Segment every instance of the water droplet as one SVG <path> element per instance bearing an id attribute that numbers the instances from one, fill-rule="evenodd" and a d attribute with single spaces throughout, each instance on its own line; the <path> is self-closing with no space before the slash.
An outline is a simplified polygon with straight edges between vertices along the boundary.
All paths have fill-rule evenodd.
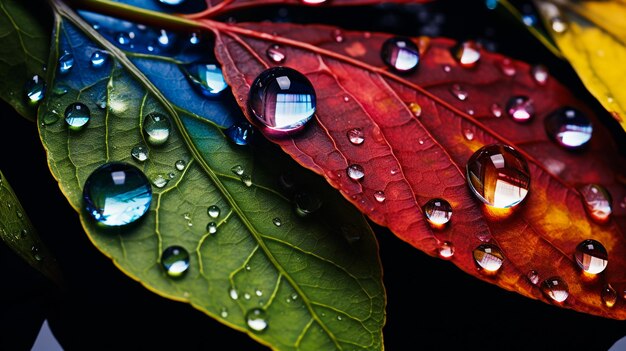
<path id="1" fill-rule="evenodd" d="M 365 174 L 364 170 L 362 166 L 357 164 L 353 164 L 347 167 L 347 174 L 351 179 L 356 180 L 362 180 Z"/>
<path id="2" fill-rule="evenodd" d="M 251 271 L 251 266 L 250 265 L 246 265 L 245 268 L 246 271 Z"/>
<path id="3" fill-rule="evenodd" d="M 120 32 L 116 34 L 115 39 L 115 40 L 119 45 L 126 46 L 130 45 L 131 42 L 134 37 L 134 33 L 132 32 Z"/>
<path id="4" fill-rule="evenodd" d="M 142 146 L 135 146 L 131 151 L 131 156 L 136 160 L 140 162 L 145 162 L 148 158 L 148 149 Z"/>
<path id="5" fill-rule="evenodd" d="M 534 285 L 537 285 L 539 282 L 539 275 L 537 271 L 535 270 L 530 270 L 527 274 L 526 276 L 529 281 Z"/>
<path id="6" fill-rule="evenodd" d="M 182 171 L 184 170 L 186 166 L 186 162 L 183 160 L 179 160 L 175 162 L 175 168 L 180 171 Z"/>
<path id="7" fill-rule="evenodd" d="M 207 213 L 211 218 L 215 218 L 219 217 L 220 213 L 221 212 L 219 207 L 216 205 L 212 205 L 207 208 Z"/>
<path id="8" fill-rule="evenodd" d="M 231 141 L 238 145 L 248 145 L 249 142 L 253 133 L 253 128 L 251 124 L 245 121 L 241 121 L 233 124 L 225 131 L 225 135 L 229 137 Z"/>
<path id="9" fill-rule="evenodd" d="M 533 79 L 538 85 L 542 86 L 546 85 L 547 81 L 549 77 L 549 73 L 547 67 L 541 64 L 540 64 L 533 66 L 531 69 L 531 75 Z"/>
<path id="10" fill-rule="evenodd" d="M 236 165 L 232 167 L 231 170 L 235 175 L 239 175 L 240 176 L 244 174 L 244 168 L 240 165 Z"/>
<path id="11" fill-rule="evenodd" d="M 257 289 L 255 291 L 255 295 L 259 297 L 260 297 L 264 294 L 263 293 L 261 290 Z"/>
<path id="12" fill-rule="evenodd" d="M 420 117 L 422 113 L 422 109 L 420 105 L 414 102 L 411 102 L 408 106 L 409 110 L 412 112 L 415 117 Z"/>
<path id="13" fill-rule="evenodd" d="M 106 61 L 107 57 L 106 53 L 102 51 L 95 51 L 91 56 L 90 60 L 91 64 L 91 66 L 95 68 L 102 67 Z"/>
<path id="14" fill-rule="evenodd" d="M 560 16 L 557 16 L 550 18 L 550 28 L 556 33 L 560 34 L 566 32 L 569 26 L 567 22 L 561 17 Z"/>
<path id="15" fill-rule="evenodd" d="M 228 86 L 224 79 L 221 68 L 217 64 L 211 63 L 193 63 L 182 66 L 183 71 L 185 72 L 187 77 L 192 84 L 194 88 L 204 96 L 212 98 L 220 95 Z"/>
<path id="16" fill-rule="evenodd" d="M 382 191 L 378 191 L 374 192 L 374 197 L 377 202 L 382 203 L 386 200 L 386 196 L 384 192 L 381 190 Z"/>
<path id="17" fill-rule="evenodd" d="M 57 122 L 60 118 L 60 117 L 56 111 L 46 111 L 43 116 L 42 119 L 42 125 L 51 125 Z"/>
<path id="18" fill-rule="evenodd" d="M 17 209 L 16 214 L 19 219 L 23 218 L 23 214 L 18 210 Z"/>
<path id="19" fill-rule="evenodd" d="M 282 63 L 285 61 L 286 57 L 284 52 L 280 46 L 278 45 L 272 45 L 267 49 L 266 54 L 267 56 L 272 62 L 277 63 Z"/>
<path id="20" fill-rule="evenodd" d="M 516 68 L 510 58 L 504 58 L 500 63 L 500 68 L 502 72 L 505 76 L 511 77 L 515 75 L 517 73 Z"/>
<path id="21" fill-rule="evenodd" d="M 347 136 L 350 142 L 354 145 L 361 145 L 364 141 L 364 134 L 361 128 L 352 128 L 354 129 L 350 129 L 347 133 Z"/>
<path id="22" fill-rule="evenodd" d="M 349 102 L 350 100 L 351 99 L 347 96 L 344 96 L 343 98 L 344 102 Z"/>
<path id="23" fill-rule="evenodd" d="M 243 184 L 248 187 L 252 186 L 252 180 L 251 176 L 247 174 L 244 174 L 240 176 L 240 179 Z"/>
<path id="24" fill-rule="evenodd" d="M 303 4 L 310 5 L 317 5 L 325 3 L 328 0 L 301 0 Z"/>
<path id="25" fill-rule="evenodd" d="M 461 43 L 453 49 L 453 54 L 460 66 L 467 68 L 471 68 L 475 66 L 479 61 L 481 56 L 481 50 L 480 46 L 477 42 L 469 40 Z"/>
<path id="26" fill-rule="evenodd" d="M 499 104 L 495 103 L 491 105 L 490 110 L 493 116 L 498 118 L 502 116 L 503 112 L 503 109 Z"/>
<path id="27" fill-rule="evenodd" d="M 435 198 L 428 201 L 423 207 L 424 214 L 428 222 L 432 225 L 436 227 L 440 227 L 447 224 L 450 220 L 452 215 L 452 208 L 448 201 L 439 198 Z"/>
<path id="28" fill-rule="evenodd" d="M 213 222 L 209 222 L 207 225 L 206 230 L 209 234 L 215 234 L 217 231 L 217 223 Z"/>
<path id="29" fill-rule="evenodd" d="M 191 220 L 191 218 L 192 218 L 190 213 L 188 212 L 187 212 L 183 214 L 183 218 L 187 220 Z"/>
<path id="30" fill-rule="evenodd" d="M 566 282 L 556 275 L 547 279 L 542 282 L 540 287 L 542 292 L 548 297 L 554 301 L 560 303 L 566 300 L 569 295 L 569 288 Z"/>
<path id="31" fill-rule="evenodd" d="M 608 254 L 604 246 L 598 241 L 591 239 L 587 239 L 578 244 L 574 255 L 577 265 L 585 272 L 591 274 L 598 274 L 605 270 L 608 263 Z"/>
<path id="32" fill-rule="evenodd" d="M 173 278 L 181 277 L 188 269 L 190 264 L 190 258 L 189 254 L 186 249 L 180 246 L 170 246 L 164 250 L 161 256 L 161 264 L 164 269 L 168 275 Z"/>
<path id="33" fill-rule="evenodd" d="M 341 43 L 344 41 L 344 37 L 342 31 L 338 29 L 335 29 L 334 31 L 333 29 L 332 36 L 336 43 Z"/>
<path id="34" fill-rule="evenodd" d="M 468 93 L 458 84 L 453 84 L 450 89 L 451 94 L 454 96 L 459 100 L 461 101 L 465 101 L 468 97 Z"/>
<path id="35" fill-rule="evenodd" d="M 134 222 L 144 215 L 149 209 L 152 199 L 152 189 L 146 176 L 137 168 L 129 164 L 118 162 L 113 162 L 102 165 L 92 172 L 84 184 L 83 194 L 86 210 L 96 221 L 107 226 L 120 226 Z"/>
<path id="36" fill-rule="evenodd" d="M 249 100 L 250 108 L 257 120 L 262 123 L 266 131 L 273 135 L 282 136 L 300 131 L 313 116 L 316 108 L 316 93 L 310 81 L 303 75 L 297 71 L 286 67 L 274 67 L 266 70 L 257 77 L 251 87 Z"/>
<path id="37" fill-rule="evenodd" d="M 381 50 L 381 55 L 383 62 L 393 69 L 399 72 L 408 72 L 414 70 L 418 65 L 420 58 L 418 47 L 416 45 L 410 38 L 398 37 L 394 37 L 386 40 L 383 44 Z"/>
<path id="38" fill-rule="evenodd" d="M 602 224 L 608 221 L 612 212 L 612 198 L 610 194 L 603 186 L 596 184 L 589 184 L 580 188 L 580 192 L 583 197 L 583 202 L 588 213 L 591 218 L 598 223 Z"/>
<path id="39" fill-rule="evenodd" d="M 157 39 L 158 42 L 161 47 L 169 47 L 172 41 L 166 30 L 161 29 L 159 32 L 159 35 Z"/>
<path id="40" fill-rule="evenodd" d="M 305 192 L 299 192 L 294 195 L 295 210 L 298 215 L 302 217 L 305 217 L 315 212 L 321 207 L 322 203 L 321 199 L 316 195 L 311 193 Z"/>
<path id="41" fill-rule="evenodd" d="M 45 96 L 46 84 L 42 77 L 35 75 L 25 83 L 24 87 L 24 91 L 27 98 L 30 103 L 34 104 L 42 100 Z"/>
<path id="42" fill-rule="evenodd" d="M 158 174 L 152 178 L 152 183 L 158 188 L 162 188 L 166 186 L 168 184 L 169 180 L 170 179 L 165 178 L 162 174 Z"/>
<path id="43" fill-rule="evenodd" d="M 605 306 L 610 308 L 614 306 L 617 301 L 617 291 L 609 284 L 608 284 L 602 289 L 601 294 L 601 298 Z"/>
<path id="44" fill-rule="evenodd" d="M 200 38 L 199 34 L 194 32 L 195 33 L 191 33 L 189 37 L 189 43 L 193 45 L 196 45 L 200 43 Z"/>
<path id="45" fill-rule="evenodd" d="M 528 193 L 530 185 L 530 172 L 526 161 L 523 156 L 510 146 L 501 144 L 493 144 L 482 147 L 470 157 L 466 166 L 466 175 L 469 187 L 476 196 L 487 205 L 499 208 L 510 208 L 522 202 Z"/>
<path id="46" fill-rule="evenodd" d="M 274 217 L 272 221 L 275 226 L 280 227 L 282 224 L 282 220 L 278 217 Z"/>
<path id="47" fill-rule="evenodd" d="M 338 315 L 337 318 L 338 321 L 340 321 L 344 318 L 342 316 Z"/>
<path id="48" fill-rule="evenodd" d="M 445 242 L 442 242 L 440 246 L 439 245 L 438 253 L 441 258 L 448 259 L 454 256 L 454 246 L 451 242 L 447 241 L 443 241 Z"/>
<path id="49" fill-rule="evenodd" d="M 424 144 L 424 140 L 420 138 L 419 137 L 418 142 L 421 146 L 422 145 Z"/>
<path id="50" fill-rule="evenodd" d="M 473 251 L 473 257 L 475 262 L 480 268 L 489 273 L 494 273 L 498 271 L 501 267 L 504 261 L 504 257 L 502 253 L 498 247 L 491 244 L 486 243 L 480 245 L 475 249 Z"/>
<path id="51" fill-rule="evenodd" d="M 545 118 L 544 123 L 547 135 L 563 147 L 567 149 L 576 149 L 581 148 L 588 143 L 592 136 L 593 129 L 592 124 L 588 117 L 580 111 L 571 107 L 563 107 L 551 113 Z"/>
<path id="52" fill-rule="evenodd" d="M 59 66 L 58 69 L 60 74 L 65 74 L 69 72 L 72 68 L 74 64 L 75 60 L 73 54 L 65 52 L 59 59 L 58 62 Z"/>
<path id="53" fill-rule="evenodd" d="M 468 109 L 466 110 L 467 114 L 468 114 L 472 116 L 476 113 L 475 112 L 473 109 Z"/>
<path id="54" fill-rule="evenodd" d="M 234 288 L 230 288 L 228 293 L 229 293 L 230 298 L 233 300 L 237 300 L 239 298 L 239 294 L 237 290 Z"/>
<path id="55" fill-rule="evenodd" d="M 170 179 L 174 179 L 176 175 L 174 172 L 170 172 L 169 174 L 168 172 L 168 176 Z"/>
<path id="56" fill-rule="evenodd" d="M 75 102 L 67 106 L 67 107 L 64 113 L 65 120 L 70 129 L 77 130 L 81 129 L 90 119 L 91 116 L 89 108 L 84 104 L 79 102 Z"/>
<path id="57" fill-rule="evenodd" d="M 264 332 L 268 327 L 268 323 L 267 316 L 266 312 L 262 309 L 258 308 L 250 309 L 246 314 L 246 320 L 248 327 L 252 330 L 256 332 Z"/>
<path id="58" fill-rule="evenodd" d="M 533 118 L 535 114 L 535 110 L 533 100 L 526 96 L 514 96 L 507 102 L 506 109 L 508 114 L 514 121 L 519 122 L 526 122 Z"/>
<path id="59" fill-rule="evenodd" d="M 442 68 L 445 73 L 447 73 L 451 72 L 451 66 L 449 65 L 443 65 Z"/>
<path id="60" fill-rule="evenodd" d="M 250 300 L 251 296 L 249 293 L 244 293 L 243 297 L 244 297 L 245 300 Z"/>
<path id="61" fill-rule="evenodd" d="M 32 246 L 31 248 L 31 252 L 33 256 L 33 258 L 37 261 L 41 261 L 43 260 L 43 256 L 40 253 L 40 251 L 38 247 L 36 246 Z"/>
<path id="62" fill-rule="evenodd" d="M 471 141 L 474 139 L 474 134 L 472 130 L 470 129 L 464 129 L 463 134 L 466 140 Z"/>
<path id="63" fill-rule="evenodd" d="M 152 112 L 145 116 L 143 124 L 143 129 L 144 135 L 147 140 L 151 145 L 158 146 L 164 144 L 169 138 L 171 129 L 171 125 L 168 117 L 160 113 L 156 112 Z"/>
<path id="64" fill-rule="evenodd" d="M 163 4 L 171 6 L 175 6 L 180 5 L 186 1 L 184 0 L 157 0 L 162 4 Z"/>

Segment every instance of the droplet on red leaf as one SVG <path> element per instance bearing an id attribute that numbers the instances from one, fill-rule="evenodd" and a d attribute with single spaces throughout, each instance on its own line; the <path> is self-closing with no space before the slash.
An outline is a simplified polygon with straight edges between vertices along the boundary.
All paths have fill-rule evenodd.
<path id="1" fill-rule="evenodd" d="M 533 100 L 526 96 L 513 96 L 508 102 L 506 108 L 508 114 L 514 121 L 523 123 L 527 122 L 533 118 L 535 114 L 535 110 Z"/>
<path id="2" fill-rule="evenodd" d="M 453 84 L 451 88 L 450 87 L 450 91 L 458 100 L 462 101 L 465 101 L 468 97 L 468 93 L 458 84 Z"/>
<path id="3" fill-rule="evenodd" d="M 484 272 L 490 274 L 496 273 L 503 265 L 504 257 L 500 249 L 495 245 L 486 243 L 478 246 L 473 252 L 473 258 L 479 269 Z"/>
<path id="4" fill-rule="evenodd" d="M 447 224 L 450 220 L 452 215 L 452 208 L 448 201 L 438 198 L 429 200 L 423 207 L 424 214 L 427 220 L 432 226 L 436 228 L 440 228 Z"/>
<path id="5" fill-rule="evenodd" d="M 443 241 L 439 247 L 438 251 L 439 257 L 443 258 L 444 259 L 449 259 L 453 257 L 454 253 L 454 246 L 451 242 L 447 241 Z"/>
<path id="6" fill-rule="evenodd" d="M 347 132 L 347 136 L 350 142 L 355 145 L 361 145 L 364 141 L 364 134 L 361 128 L 354 128 L 352 129 L 351 129 Z"/>
<path id="7" fill-rule="evenodd" d="M 272 62 L 277 63 L 282 63 L 285 61 L 286 57 L 285 53 L 284 53 L 282 48 L 278 45 L 272 45 L 267 49 L 266 53 L 268 57 Z"/>
<path id="8" fill-rule="evenodd" d="M 541 283 L 541 290 L 545 296 L 549 298 L 553 301 L 558 303 L 562 303 L 568 298 L 569 294 L 569 288 L 567 283 L 561 278 L 557 276 L 553 276 L 545 280 Z"/>
<path id="9" fill-rule="evenodd" d="M 554 140 L 560 145 L 567 149 L 575 149 L 580 148 L 587 144 L 592 137 L 593 127 L 587 116 L 580 111 L 571 107 L 563 107 L 553 112 L 545 118 L 544 123 L 547 135 Z"/>
<path id="10" fill-rule="evenodd" d="M 453 49 L 453 54 L 459 65 L 465 68 L 472 68 L 479 62 L 481 55 L 481 50 L 480 46 L 477 42 L 473 41 L 466 41 L 461 43 Z"/>
<path id="11" fill-rule="evenodd" d="M 531 75 L 534 81 L 538 84 L 542 86 L 546 84 L 549 77 L 549 73 L 547 67 L 541 64 L 540 64 L 533 66 L 531 69 Z"/>
<path id="12" fill-rule="evenodd" d="M 601 296 L 602 302 L 603 302 L 605 306 L 611 308 L 616 304 L 617 300 L 617 291 L 609 284 L 608 284 L 602 289 Z"/>
<path id="13" fill-rule="evenodd" d="M 585 208 L 591 219 L 600 224 L 606 223 L 609 219 L 612 212 L 612 198 L 609 192 L 603 187 L 597 184 L 588 184 L 580 188 L 580 192 L 583 197 L 583 201 Z"/>
<path id="14" fill-rule="evenodd" d="M 351 179 L 356 180 L 360 180 L 364 177 L 365 173 L 363 168 L 361 165 L 355 164 L 351 164 L 347 169 L 347 174 Z"/>
<path id="15" fill-rule="evenodd" d="M 418 48 L 410 38 L 398 37 L 394 37 L 386 40 L 383 44 L 381 50 L 381 55 L 383 62 L 393 69 L 398 72 L 409 72 L 415 69 L 418 65 L 420 57 Z"/>
<path id="16" fill-rule="evenodd" d="M 599 242 L 593 239 L 588 239 L 583 241 L 576 247 L 575 256 L 576 263 L 585 273 L 592 274 L 598 274 L 605 270 L 608 263 L 608 254 L 604 246 Z"/>

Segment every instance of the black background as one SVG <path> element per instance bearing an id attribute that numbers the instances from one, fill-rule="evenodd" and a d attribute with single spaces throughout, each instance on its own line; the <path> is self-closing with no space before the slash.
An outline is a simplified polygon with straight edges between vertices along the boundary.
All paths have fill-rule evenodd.
<path id="1" fill-rule="evenodd" d="M 18 116 L 11 107 L 3 103 L 0 132 L 0 168 L 18 196 L 40 235 L 53 252 L 65 274 L 67 289 L 61 292 L 0 242 L 0 265 L 3 275 L 0 285 L 0 350 L 29 350 L 44 318 L 48 319 L 55 334 L 65 350 L 268 350 L 244 334 L 226 327 L 185 304 L 168 300 L 150 292 L 123 274 L 89 242 L 79 223 L 78 215 L 69 205 L 49 171 L 45 153 L 34 124 Z M 373 225 L 379 241 L 388 301 L 386 325 L 383 330 L 386 350 L 455 350 L 478 349 L 503 350 L 608 350 L 611 345 L 626 335 L 626 322 L 591 316 L 526 298 L 474 278 L 462 272 L 450 262 L 433 258 L 401 241 L 386 229 Z M 573 89 L 580 98 L 589 102 L 616 134 L 616 140 L 624 140 L 624 134 L 586 91 L 569 66 L 555 58 L 520 26 L 498 11 L 487 11 L 482 1 L 441 1 L 429 6 L 393 6 L 341 9 L 275 7 L 232 15 L 237 21 L 267 19 L 305 23 L 328 23 L 351 29 L 388 32 L 406 35 L 439 35 L 460 39 L 480 39 L 488 48 L 528 62 L 546 64 L 554 76 Z"/>

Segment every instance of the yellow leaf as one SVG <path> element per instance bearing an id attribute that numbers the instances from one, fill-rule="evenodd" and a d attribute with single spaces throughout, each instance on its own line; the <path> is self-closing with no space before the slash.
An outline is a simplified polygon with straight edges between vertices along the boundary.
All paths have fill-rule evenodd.
<path id="1" fill-rule="evenodd" d="M 556 0 L 552 1 L 535 1 L 541 16 L 553 39 L 564 56 L 570 63 L 588 90 L 619 123 L 626 131 L 626 91 L 623 87 L 626 80 L 626 17 L 626 0 L 596 1 L 575 1 Z"/>

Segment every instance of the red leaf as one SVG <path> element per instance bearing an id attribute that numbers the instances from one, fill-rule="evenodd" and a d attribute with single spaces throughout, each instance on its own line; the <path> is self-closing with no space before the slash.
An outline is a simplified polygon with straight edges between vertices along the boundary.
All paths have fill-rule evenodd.
<path id="1" fill-rule="evenodd" d="M 577 100 L 565 87 L 551 77 L 542 85 L 533 80 L 529 65 L 484 50 L 475 68 L 464 68 L 459 65 L 451 52 L 455 43 L 446 39 L 413 39 L 423 50 L 418 69 L 410 74 L 395 74 L 387 69 L 380 57 L 380 47 L 390 35 L 376 33 L 342 32 L 343 42 L 333 40 L 334 27 L 269 23 L 228 25 L 205 20 L 205 25 L 216 33 L 216 53 L 223 66 L 226 78 L 251 122 L 258 123 L 248 110 L 247 103 L 250 86 L 259 73 L 275 64 L 265 54 L 269 46 L 277 43 L 287 59 L 281 64 L 299 70 L 311 81 L 317 92 L 317 108 L 315 118 L 302 133 L 286 138 L 269 137 L 301 164 L 322 175 L 348 199 L 375 222 L 388 227 L 394 234 L 431 256 L 437 256 L 440 245 L 446 240 L 454 244 L 455 252 L 451 261 L 464 271 L 478 278 L 528 297 L 586 313 L 617 319 L 626 319 L 626 304 L 622 296 L 626 288 L 625 188 L 625 163 L 607 131 L 590 109 Z M 529 195 L 515 210 L 505 213 L 491 210 L 474 196 L 466 183 L 465 168 L 467 161 L 478 148 L 493 143 L 505 143 L 517 149 L 529 163 L 531 183 Z M 565 105 L 580 108 L 593 122 L 593 136 L 587 148 L 581 152 L 563 150 L 546 136 L 543 119 L 554 110 Z M 595 182 L 607 188 L 613 196 L 613 213 L 608 223 L 596 224 L 586 213 L 579 186 Z M 609 263 L 605 271 L 592 278 L 583 274 L 574 259 L 575 247 L 585 239 L 596 239 L 608 250 Z M 529 122 L 520 124 L 505 114 L 495 117 L 491 109 L 493 103 L 503 107 L 516 95 L 527 95 L 534 103 L 536 114 Z M 486 274 L 474 263 L 472 251 L 484 243 L 494 244 L 503 251 L 504 264 L 496 274 Z M 422 208 L 432 198 L 443 198 L 452 205 L 452 221 L 442 229 L 435 229 L 426 222 Z M 560 304 L 541 293 L 540 284 L 533 284 L 527 276 L 535 270 L 540 281 L 557 275 L 569 285 L 569 297 Z M 613 307 L 604 305 L 601 295 L 607 283 L 620 295 Z M 353 163 L 363 167 L 365 175 L 360 181 L 351 180 L 345 170 Z M 345 134 L 354 127 L 364 131 L 364 143 L 353 145 Z M 411 110 L 417 104 L 422 110 L 418 118 Z M 468 95 L 462 101 L 457 97 L 459 88 Z M 385 201 L 380 200 L 380 191 L 384 192 Z"/>

